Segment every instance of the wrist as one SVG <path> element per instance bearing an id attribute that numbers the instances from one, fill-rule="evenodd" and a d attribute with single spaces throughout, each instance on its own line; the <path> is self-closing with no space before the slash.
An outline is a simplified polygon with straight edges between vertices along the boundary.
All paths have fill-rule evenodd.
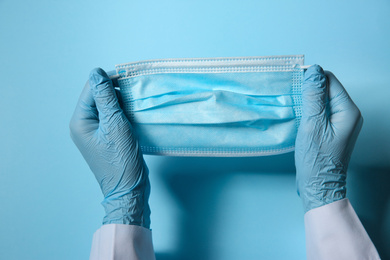
<path id="1" fill-rule="evenodd" d="M 318 187 L 315 183 L 310 186 L 300 190 L 304 192 L 300 192 L 300 197 L 302 201 L 305 213 L 310 210 L 316 208 L 329 204 L 342 199 L 346 198 L 346 189 L 345 185 L 336 187 L 329 187 L 329 185 L 325 185 Z"/>
<path id="2" fill-rule="evenodd" d="M 104 199 L 101 204 L 103 205 L 106 214 L 103 220 L 103 225 L 108 224 L 120 224 L 135 225 L 144 227 L 150 229 L 150 210 L 148 202 L 148 196 L 143 192 L 137 192 L 139 193 L 134 192 L 118 197 L 109 197 Z"/>
<path id="3" fill-rule="evenodd" d="M 304 212 L 305 213 L 313 209 L 324 206 L 329 204 L 346 198 L 345 193 L 340 193 L 338 192 L 331 196 L 314 195 L 310 193 L 305 193 L 300 195 L 303 204 Z"/>
<path id="4" fill-rule="evenodd" d="M 298 174 L 298 176 L 306 176 L 306 178 L 302 178 L 298 182 L 298 187 L 299 195 L 302 201 L 305 213 L 310 210 L 316 208 L 329 204 L 342 199 L 346 198 L 346 174 L 344 174 L 344 171 L 329 171 L 325 170 L 314 174 Z"/>

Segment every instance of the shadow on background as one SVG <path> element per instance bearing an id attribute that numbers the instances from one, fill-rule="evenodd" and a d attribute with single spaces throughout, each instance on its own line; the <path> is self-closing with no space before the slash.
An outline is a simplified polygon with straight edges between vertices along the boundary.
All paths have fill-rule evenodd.
<path id="1" fill-rule="evenodd" d="M 383 118 L 383 111 L 387 111 L 376 98 L 383 99 L 377 94 L 375 100 L 367 100 L 362 110 L 365 117 L 365 121 L 353 154 L 353 159 L 349 168 L 349 173 L 347 181 L 348 185 L 348 189 L 347 194 L 350 199 L 355 210 L 380 254 L 382 260 L 390 260 L 390 146 L 389 133 L 390 121 Z M 375 89 L 383 89 L 389 86 L 375 86 Z"/>
<path id="2" fill-rule="evenodd" d="M 159 165 L 160 177 L 163 183 L 170 191 L 184 213 L 177 224 L 180 228 L 178 250 L 175 254 L 156 253 L 157 260 L 180 260 L 184 259 L 191 260 L 201 259 L 206 260 L 212 260 L 210 255 L 214 228 L 217 220 L 217 207 L 222 189 L 233 176 L 241 173 L 250 174 L 295 174 L 294 153 L 289 153 L 284 155 L 264 157 L 240 158 L 202 158 L 168 157 Z M 390 192 L 389 188 L 390 178 L 390 168 L 386 167 L 381 168 L 351 165 L 348 178 L 348 195 L 358 215 L 378 250 L 383 260 L 390 260 L 390 248 L 388 242 L 390 238 L 390 225 L 389 221 L 390 207 Z"/>
<path id="3" fill-rule="evenodd" d="M 352 167 L 348 178 L 348 183 L 351 187 L 348 191 L 348 195 L 362 223 L 370 236 L 380 255 L 382 260 L 390 260 L 390 191 L 389 187 L 390 179 L 390 167 L 378 167 L 356 166 Z"/>
<path id="4" fill-rule="evenodd" d="M 221 191 L 232 176 L 245 172 L 245 174 L 260 174 L 264 173 L 287 174 L 295 174 L 294 156 L 293 152 L 283 155 L 264 157 L 234 158 L 202 158 L 168 157 L 159 166 L 159 176 L 180 205 L 185 214 L 177 225 L 179 225 L 179 251 L 174 254 L 155 253 L 157 260 L 193 260 L 198 259 L 207 260 L 211 260 L 210 251 L 213 235 L 213 228 L 218 220 L 216 216 L 217 212 L 217 207 Z"/>

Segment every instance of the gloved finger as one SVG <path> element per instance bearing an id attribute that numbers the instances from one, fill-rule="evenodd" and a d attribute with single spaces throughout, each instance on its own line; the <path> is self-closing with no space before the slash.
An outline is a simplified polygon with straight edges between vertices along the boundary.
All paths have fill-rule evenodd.
<path id="1" fill-rule="evenodd" d="M 121 108 L 123 109 L 123 104 L 124 106 L 122 96 L 119 90 L 115 89 L 116 97 L 117 95 L 118 102 Z"/>
<path id="2" fill-rule="evenodd" d="M 100 122 L 104 124 L 109 124 L 112 119 L 117 115 L 123 113 L 119 105 L 117 97 L 112 82 L 106 72 L 100 68 L 95 68 L 97 69 L 92 70 L 90 74 L 89 81 L 92 93 L 98 110 L 99 118 Z"/>
<path id="3" fill-rule="evenodd" d="M 88 80 L 84 87 L 80 96 L 74 112 L 69 125 L 71 133 L 73 140 L 77 136 L 81 136 L 86 133 L 96 130 L 98 127 L 98 112 L 90 88 Z"/>
<path id="4" fill-rule="evenodd" d="M 115 92 L 120 106 L 123 110 L 123 102 L 121 94 L 119 90 L 119 86 L 118 81 L 119 76 L 116 71 L 117 70 L 110 70 L 112 71 L 108 71 L 107 74 L 111 80 L 113 85 L 115 89 Z"/>
<path id="5" fill-rule="evenodd" d="M 110 70 L 112 71 L 108 71 L 107 74 L 111 80 L 113 84 L 114 88 L 119 88 L 118 81 L 117 81 L 119 77 L 119 76 L 116 71 L 117 70 Z"/>
<path id="6" fill-rule="evenodd" d="M 360 111 L 356 105 L 350 97 L 344 87 L 334 75 L 333 73 L 326 71 L 325 74 L 329 82 L 329 119 L 332 125 L 335 130 L 339 130 L 338 133 L 350 134 L 356 129 L 360 130 L 362 125 L 363 121 Z"/>
<path id="7" fill-rule="evenodd" d="M 313 65 L 306 70 L 303 81 L 302 86 L 302 108 L 303 106 L 302 117 L 304 119 L 323 119 L 326 115 L 327 86 L 327 81 L 323 69 L 317 65 Z"/>

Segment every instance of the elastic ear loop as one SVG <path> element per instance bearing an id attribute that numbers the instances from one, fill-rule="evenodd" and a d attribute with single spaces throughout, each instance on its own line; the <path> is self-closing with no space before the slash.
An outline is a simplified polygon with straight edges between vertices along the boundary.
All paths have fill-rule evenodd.
<path id="1" fill-rule="evenodd" d="M 120 75 L 118 74 L 110 76 L 109 77 L 112 81 L 115 89 L 118 90 L 120 90 L 120 87 L 119 89 L 118 84 L 115 84 L 120 77 Z"/>

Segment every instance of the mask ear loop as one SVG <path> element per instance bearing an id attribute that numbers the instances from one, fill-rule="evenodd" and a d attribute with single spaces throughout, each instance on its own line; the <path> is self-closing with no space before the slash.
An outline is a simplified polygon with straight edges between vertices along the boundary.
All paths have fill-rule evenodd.
<path id="1" fill-rule="evenodd" d="M 121 76 L 118 74 L 110 76 L 109 77 L 111 80 L 119 78 Z"/>
<path id="2" fill-rule="evenodd" d="M 303 68 L 301 69 L 307 69 L 313 65 L 304 65 L 299 67 Z"/>
<path id="3" fill-rule="evenodd" d="M 118 87 L 117 80 L 119 77 L 120 79 L 120 75 L 118 74 L 114 75 L 109 76 L 109 77 L 112 81 L 115 89 L 117 90 L 121 89 Z"/>

